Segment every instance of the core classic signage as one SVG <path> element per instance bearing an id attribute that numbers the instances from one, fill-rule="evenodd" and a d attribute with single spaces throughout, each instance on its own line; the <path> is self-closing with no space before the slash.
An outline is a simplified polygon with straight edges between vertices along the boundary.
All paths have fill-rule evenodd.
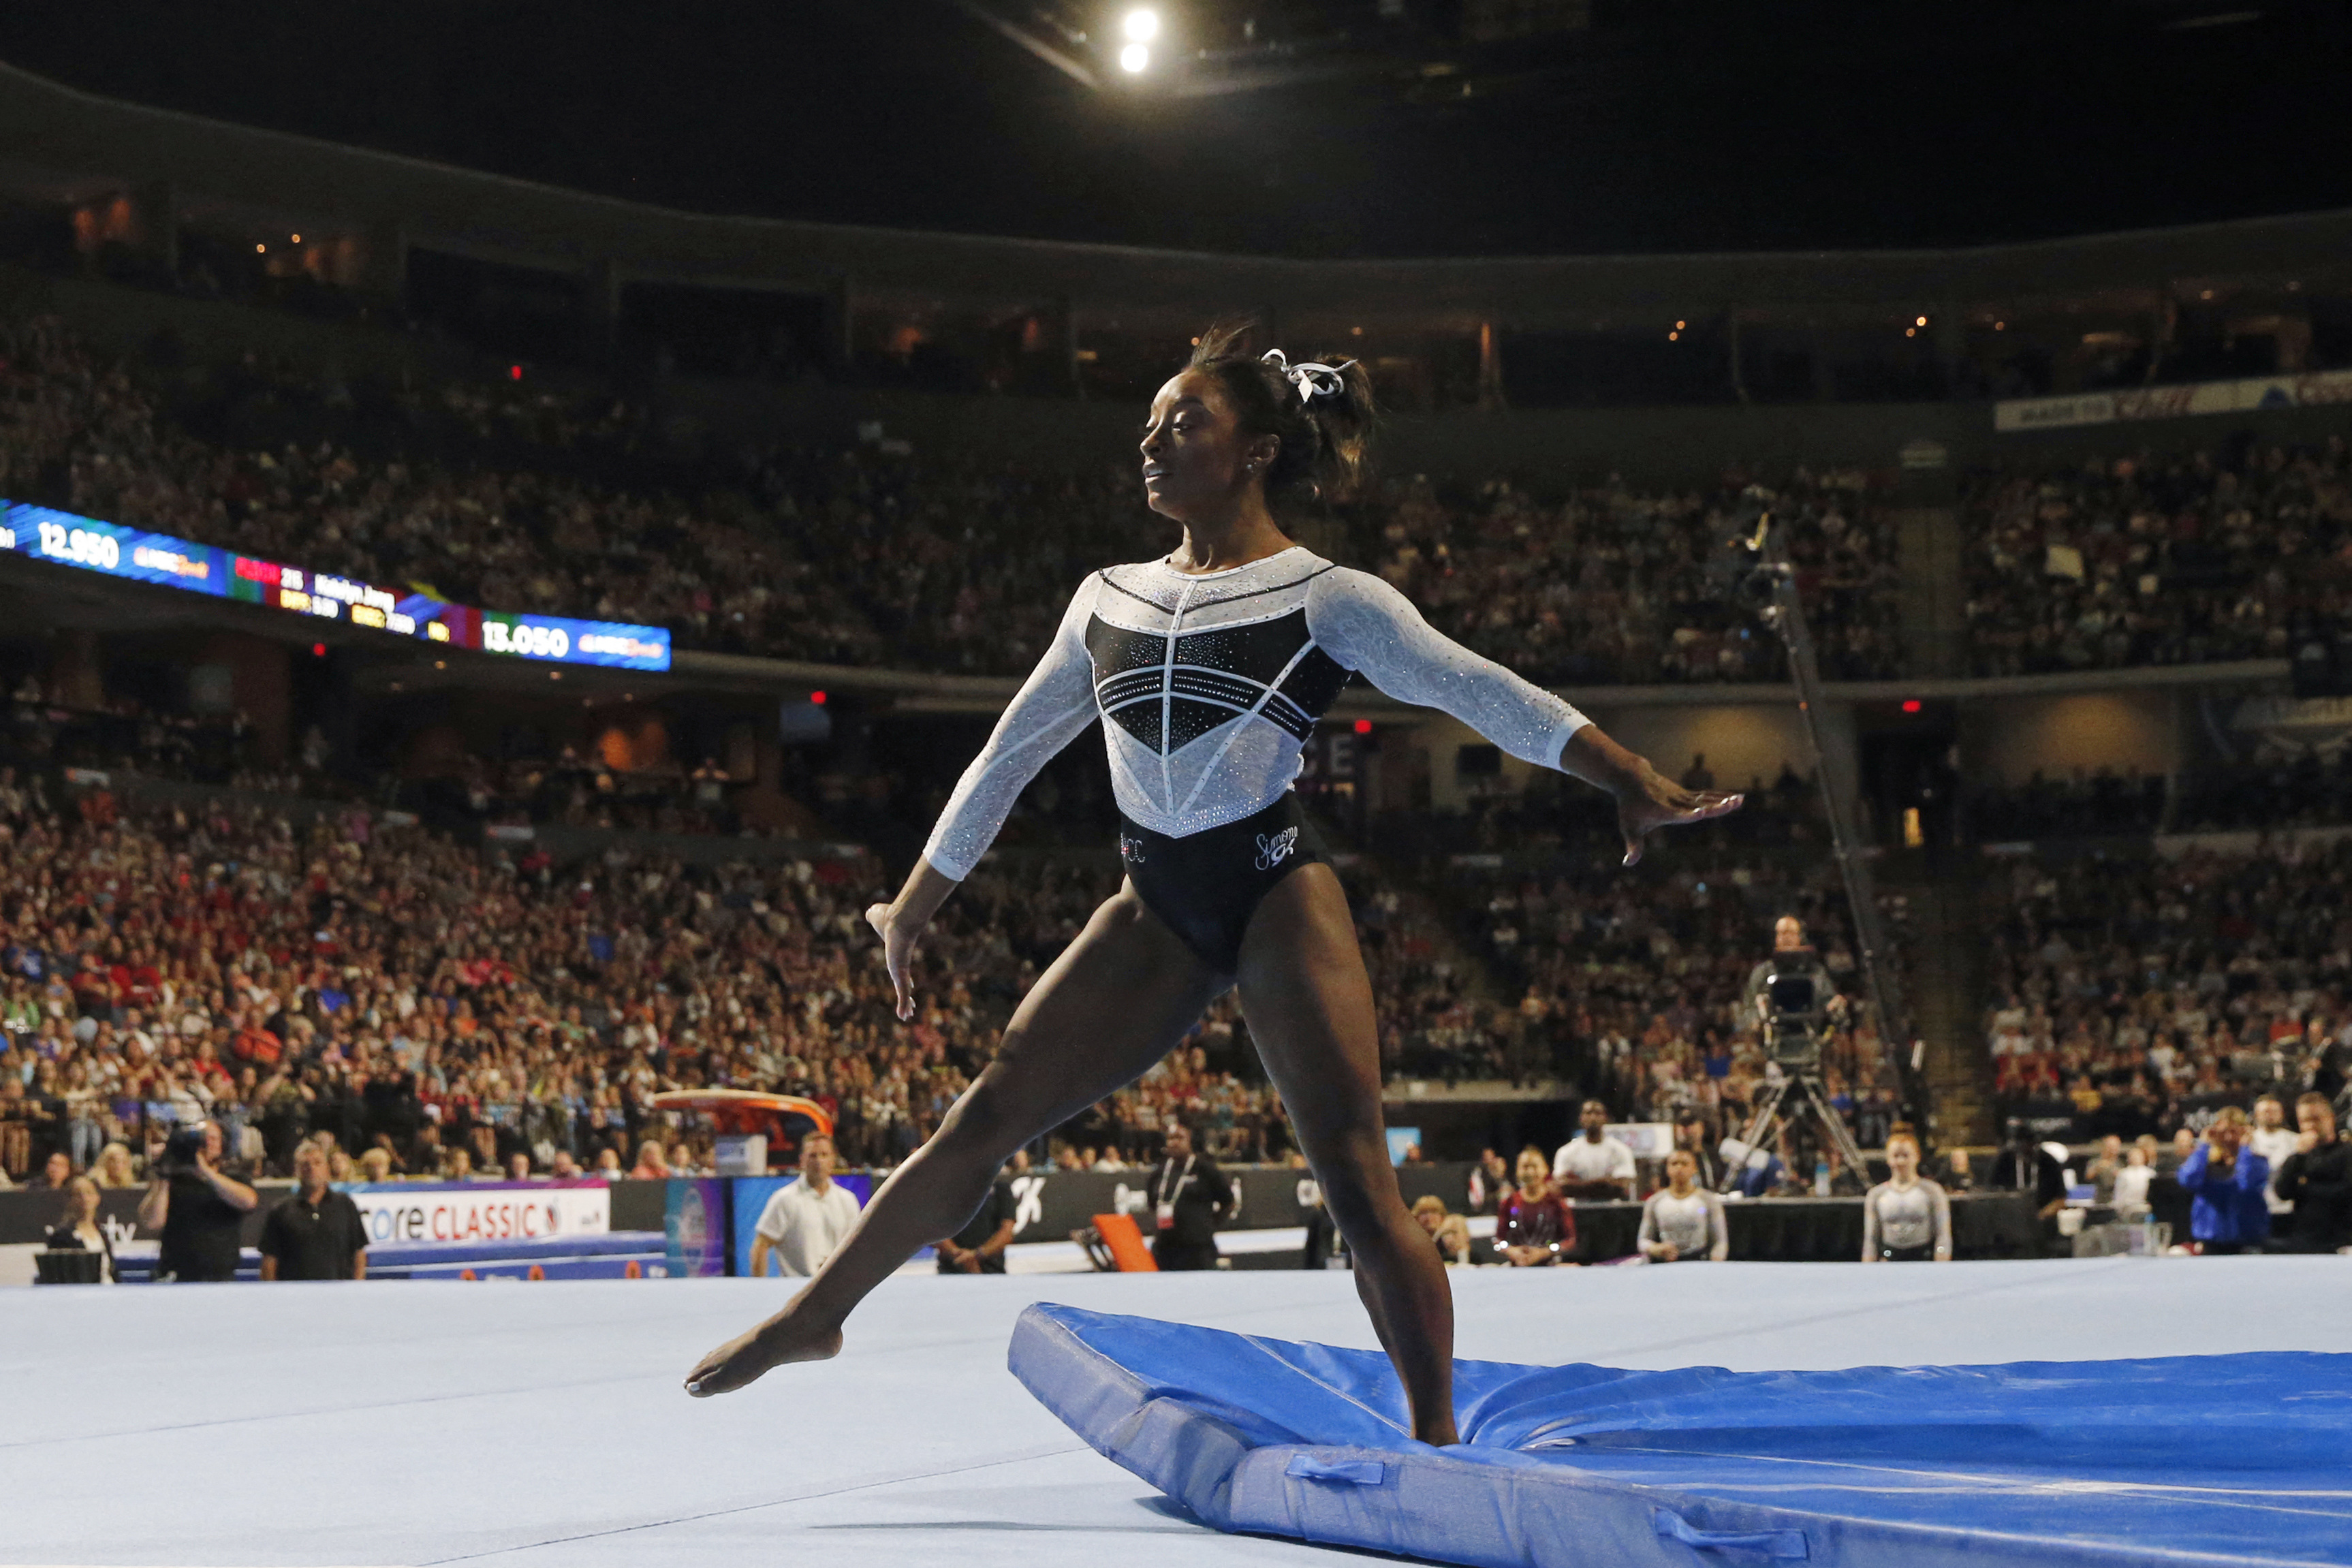
<path id="1" fill-rule="evenodd" d="M 370 1246 L 508 1240 L 604 1233 L 611 1228 L 611 1194 L 606 1184 L 598 1182 L 575 1184 L 481 1183 L 435 1184 L 355 1184 L 344 1188 L 362 1212 Z"/>

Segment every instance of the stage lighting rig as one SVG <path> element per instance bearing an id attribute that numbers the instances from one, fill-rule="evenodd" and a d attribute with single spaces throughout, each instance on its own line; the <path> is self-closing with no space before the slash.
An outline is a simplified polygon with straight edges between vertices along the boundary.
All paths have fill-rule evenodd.
<path id="1" fill-rule="evenodd" d="M 1480 96 L 1483 86 L 1521 85 L 1578 66 L 1575 43 L 1591 23 L 1592 0 L 948 0 L 962 11 L 1058 70 L 1095 89 L 1172 97 L 1215 95 L 1353 78 L 1391 84 L 1404 101 L 1423 103 Z"/>

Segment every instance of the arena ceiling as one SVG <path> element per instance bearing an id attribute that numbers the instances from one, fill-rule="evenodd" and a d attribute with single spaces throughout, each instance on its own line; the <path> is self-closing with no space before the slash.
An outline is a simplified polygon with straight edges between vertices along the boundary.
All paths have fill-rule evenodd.
<path id="1" fill-rule="evenodd" d="M 1940 0 L 1900 8 L 1832 0 L 695 0 L 663 7 L 555 0 L 249 0 L 226 26 L 217 9 L 134 0 L 91 8 L 0 0 L 0 54 L 27 69 L 131 100 L 690 209 L 922 228 L 1314 257 L 1942 247 L 2352 205 L 2352 0 Z M 1159 13 L 1150 70 L 1121 72 L 1125 14 L 1141 5 Z"/>

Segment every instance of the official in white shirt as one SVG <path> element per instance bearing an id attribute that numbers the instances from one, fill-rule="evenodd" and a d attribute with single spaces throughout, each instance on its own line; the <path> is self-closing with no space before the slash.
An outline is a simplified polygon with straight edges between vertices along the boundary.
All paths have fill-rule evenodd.
<path id="1" fill-rule="evenodd" d="M 784 1277 L 813 1277 L 846 1237 L 858 1219 L 861 1207 L 853 1194 L 831 1179 L 836 1153 L 830 1138 L 814 1134 L 801 1143 L 799 1179 L 774 1192 L 756 1225 L 751 1257 L 751 1273 L 757 1278 L 767 1278 L 772 1256 Z"/>
<path id="2" fill-rule="evenodd" d="M 1552 1169 L 1555 1184 L 1612 1184 L 1618 1189 L 1615 1195 L 1622 1200 L 1632 1197 L 1636 1177 L 1635 1157 L 1628 1145 L 1604 1132 L 1610 1116 L 1606 1105 L 1598 1100 L 1587 1100 L 1580 1110 L 1581 1136 L 1562 1146 L 1555 1154 Z"/>

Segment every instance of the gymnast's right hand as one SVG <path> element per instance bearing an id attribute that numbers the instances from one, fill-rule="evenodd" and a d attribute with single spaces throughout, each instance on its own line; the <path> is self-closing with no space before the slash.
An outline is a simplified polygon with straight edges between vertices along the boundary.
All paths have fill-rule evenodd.
<path id="1" fill-rule="evenodd" d="M 895 901 L 872 904 L 866 912 L 866 919 L 883 942 L 885 961 L 895 991 L 896 1016 L 902 1022 L 911 1021 L 915 1013 L 912 991 L 912 960 L 920 933 L 958 884 L 930 864 L 928 858 L 919 858 Z"/>
<path id="2" fill-rule="evenodd" d="M 902 1022 L 911 1021 L 915 1011 L 911 985 L 911 966 L 916 946 L 924 922 L 894 914 L 895 905 L 877 902 L 868 907 L 865 917 L 882 941 L 886 965 L 894 988 L 896 1016 Z"/>

